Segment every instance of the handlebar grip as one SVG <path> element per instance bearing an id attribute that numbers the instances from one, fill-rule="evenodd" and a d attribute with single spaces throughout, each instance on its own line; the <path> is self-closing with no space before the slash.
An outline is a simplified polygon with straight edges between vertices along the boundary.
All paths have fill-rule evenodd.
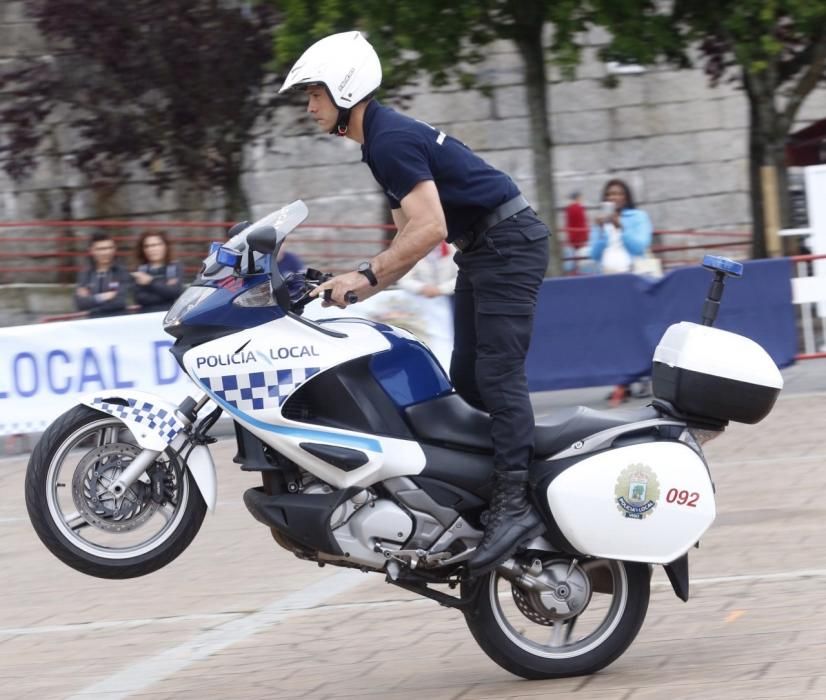
<path id="1" fill-rule="evenodd" d="M 332 300 L 332 290 L 330 289 L 325 289 L 323 292 L 323 300 L 326 302 L 331 302 Z"/>
<path id="2" fill-rule="evenodd" d="M 349 291 L 344 294 L 344 299 L 347 304 L 354 304 L 358 302 L 358 297 L 355 292 Z"/>

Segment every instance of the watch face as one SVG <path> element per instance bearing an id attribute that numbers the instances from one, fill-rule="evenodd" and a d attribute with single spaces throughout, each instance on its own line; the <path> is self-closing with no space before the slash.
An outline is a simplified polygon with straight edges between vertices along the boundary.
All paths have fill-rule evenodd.
<path id="1" fill-rule="evenodd" d="M 357 268 L 357 271 L 365 276 L 373 287 L 379 283 L 372 269 L 371 264 L 368 260 L 359 264 Z"/>

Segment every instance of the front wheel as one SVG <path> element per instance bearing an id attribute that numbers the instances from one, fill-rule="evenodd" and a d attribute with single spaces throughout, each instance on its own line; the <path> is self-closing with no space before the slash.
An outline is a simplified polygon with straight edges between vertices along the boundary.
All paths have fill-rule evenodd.
<path id="1" fill-rule="evenodd" d="M 47 429 L 34 449 L 28 464 L 25 485 L 26 504 L 31 522 L 40 539 L 53 554 L 74 569 L 93 576 L 115 579 L 142 576 L 163 567 L 182 553 L 195 537 L 205 516 L 206 506 L 190 474 L 177 453 L 169 448 L 117 499 L 107 488 L 141 451 L 130 431 L 116 418 L 84 406 L 76 406 L 61 416 Z"/>
<path id="2" fill-rule="evenodd" d="M 567 556 L 544 554 L 532 557 L 535 577 L 542 585 L 529 588 L 522 586 L 518 580 L 509 580 L 495 571 L 483 577 L 478 584 L 476 605 L 465 613 L 466 622 L 477 643 L 492 660 L 512 673 L 527 679 L 542 679 L 591 674 L 605 667 L 619 657 L 636 637 L 646 615 L 650 592 L 650 571 L 647 565 L 602 559 L 578 560 Z M 469 596 L 470 583 L 464 586 Z"/>

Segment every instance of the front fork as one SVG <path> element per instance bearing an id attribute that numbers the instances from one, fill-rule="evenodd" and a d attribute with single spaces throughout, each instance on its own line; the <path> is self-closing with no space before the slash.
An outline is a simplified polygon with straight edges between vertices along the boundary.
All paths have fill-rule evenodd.
<path id="1" fill-rule="evenodd" d="M 144 449 L 135 458 L 116 480 L 110 484 L 107 490 L 119 499 L 157 458 L 163 451 Z M 197 401 L 190 396 L 183 400 L 176 410 L 176 415 L 188 431 L 194 422 L 198 413 L 209 400 L 208 394 L 204 394 Z"/>

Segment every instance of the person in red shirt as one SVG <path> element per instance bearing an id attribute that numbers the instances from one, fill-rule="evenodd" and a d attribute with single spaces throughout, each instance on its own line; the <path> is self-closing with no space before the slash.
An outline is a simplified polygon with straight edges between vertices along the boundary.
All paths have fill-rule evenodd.
<path id="1" fill-rule="evenodd" d="M 589 232 L 586 211 L 580 200 L 582 194 L 578 191 L 573 191 L 570 196 L 571 201 L 566 208 L 565 213 L 565 226 L 568 237 L 569 244 L 575 251 L 588 244 Z"/>

